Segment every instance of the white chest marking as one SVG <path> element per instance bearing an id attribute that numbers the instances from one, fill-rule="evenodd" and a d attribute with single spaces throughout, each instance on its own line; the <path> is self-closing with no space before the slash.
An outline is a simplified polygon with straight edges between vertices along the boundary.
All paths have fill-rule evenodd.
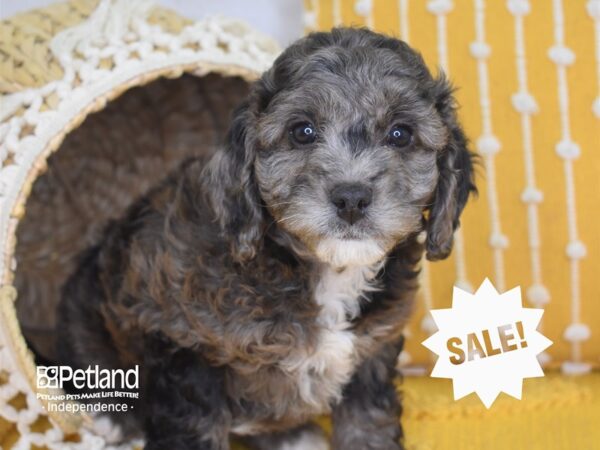
<path id="1" fill-rule="evenodd" d="M 376 290 L 373 280 L 381 265 L 375 266 L 357 266 L 349 267 L 339 272 L 329 266 L 324 266 L 314 292 L 315 300 L 322 308 L 318 320 L 321 327 L 317 345 L 311 349 L 302 349 L 292 355 L 283 363 L 283 367 L 295 377 L 302 400 L 326 412 L 331 400 L 340 400 L 343 386 L 349 381 L 356 366 L 355 335 L 349 328 L 351 320 L 359 315 L 361 298 L 366 292 Z"/>

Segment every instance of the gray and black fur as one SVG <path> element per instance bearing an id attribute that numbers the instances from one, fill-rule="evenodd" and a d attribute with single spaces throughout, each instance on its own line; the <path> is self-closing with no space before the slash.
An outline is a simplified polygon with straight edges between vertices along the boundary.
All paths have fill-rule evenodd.
<path id="1" fill-rule="evenodd" d="M 133 205 L 123 218 L 110 224 L 99 243 L 83 255 L 77 271 L 66 284 L 60 309 L 59 352 L 62 363 L 84 368 L 91 364 L 127 368 L 139 363 L 142 373 L 141 399 L 130 414 L 114 417 L 128 430 L 143 430 L 149 449 L 229 449 L 229 436 L 240 435 L 257 449 L 321 448 L 322 436 L 308 423 L 316 414 L 333 414 L 333 448 L 340 450 L 392 450 L 401 448 L 400 406 L 393 383 L 396 359 L 402 345 L 401 331 L 410 314 L 417 285 L 418 263 L 424 250 L 430 260 L 445 258 L 452 249 L 452 236 L 473 186 L 472 158 L 456 116 L 451 87 L 443 76 L 433 79 L 420 56 L 401 41 L 363 29 L 338 28 L 328 33 L 313 33 L 290 46 L 253 87 L 247 100 L 235 113 L 225 146 L 209 160 L 190 159 Z M 298 135 L 308 123 L 315 133 L 312 140 Z M 346 274 L 358 287 L 353 295 L 344 282 Z M 402 130 L 403 141 L 393 140 L 392 130 Z M 421 231 L 427 231 L 424 245 L 416 238 Z"/>

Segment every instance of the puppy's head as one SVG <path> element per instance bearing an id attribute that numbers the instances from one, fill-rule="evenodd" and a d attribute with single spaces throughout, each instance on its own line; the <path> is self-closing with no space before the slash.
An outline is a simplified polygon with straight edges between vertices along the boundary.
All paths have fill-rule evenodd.
<path id="1" fill-rule="evenodd" d="M 227 187 L 220 219 L 237 236 L 234 250 L 242 261 L 255 255 L 269 214 L 278 227 L 299 240 L 320 260 L 337 266 L 369 264 L 379 261 L 401 241 L 425 228 L 427 232 L 426 248 L 428 259 L 445 258 L 451 250 L 453 233 L 468 196 L 473 189 L 471 156 L 466 147 L 465 137 L 457 121 L 451 88 L 444 77 L 433 79 L 421 57 L 401 41 L 362 29 L 339 28 L 329 33 L 314 33 L 289 46 L 255 85 L 247 102 L 236 113 L 229 135 L 229 147 L 220 158 L 229 171 L 219 182 Z"/>

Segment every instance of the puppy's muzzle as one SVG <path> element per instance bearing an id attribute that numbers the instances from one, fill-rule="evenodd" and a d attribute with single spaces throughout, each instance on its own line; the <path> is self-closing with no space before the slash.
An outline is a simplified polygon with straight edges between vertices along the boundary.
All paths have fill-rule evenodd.
<path id="1" fill-rule="evenodd" d="M 364 217 L 368 208 L 372 201 L 372 189 L 362 184 L 354 183 L 345 183 L 335 186 L 330 193 L 330 200 L 337 209 L 337 215 L 345 221 L 352 225 Z"/>

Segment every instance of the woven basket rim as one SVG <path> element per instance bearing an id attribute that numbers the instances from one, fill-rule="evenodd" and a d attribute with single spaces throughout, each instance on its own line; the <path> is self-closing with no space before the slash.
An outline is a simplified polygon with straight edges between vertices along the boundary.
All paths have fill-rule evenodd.
<path id="1" fill-rule="evenodd" d="M 41 71 L 38 77 L 0 77 L 4 87 L 2 119 L 0 123 L 13 141 L 6 141 L 10 162 L 1 166 L 0 193 L 0 251 L 0 342 L 9 359 L 8 372 L 15 376 L 15 394 L 24 394 L 27 399 L 26 411 L 52 419 L 52 429 L 35 437 L 34 442 L 55 439 L 58 431 L 68 436 L 94 424 L 87 415 L 49 410 L 47 399 L 37 393 L 55 393 L 37 387 L 35 362 L 22 333 L 16 311 L 17 291 L 14 286 L 16 234 L 20 221 L 24 216 L 34 182 L 46 171 L 48 158 L 61 147 L 66 136 L 82 124 L 90 114 L 97 112 L 131 88 L 144 86 L 160 78 L 180 78 L 184 73 L 200 77 L 212 74 L 228 77 L 239 77 L 248 82 L 255 80 L 270 64 L 279 51 L 278 45 L 271 39 L 255 31 L 245 23 L 224 17 L 217 17 L 195 22 L 159 5 L 151 5 L 148 0 L 65 0 L 63 7 L 55 4 L 21 13 L 16 21 L 13 16 L 2 20 L 23 42 L 24 52 L 6 52 L 16 68 L 23 53 L 31 56 L 30 65 Z M 113 63 L 108 69 L 97 60 L 98 51 L 108 49 Z M 105 35 L 97 36 L 98 30 L 119 30 L 113 41 Z M 32 100 L 46 102 L 46 94 L 55 95 L 54 103 L 33 106 Z M 30 48 L 30 38 L 39 43 L 36 60 Z M 119 5 L 124 15 L 107 14 L 114 5 Z M 119 49 L 137 53 L 133 56 L 118 54 Z M 150 50 L 133 45 L 138 43 L 148 43 Z M 91 69 L 92 73 L 85 74 L 79 69 Z M 111 17 L 118 17 L 119 21 L 111 21 Z M 81 433 L 85 440 L 89 433 Z M 7 44 L 17 46 L 17 41 Z"/>
<path id="2" fill-rule="evenodd" d="M 44 173 L 47 167 L 47 159 L 55 152 L 59 150 L 66 136 L 80 126 L 89 115 L 104 109 L 107 103 L 115 100 L 131 88 L 144 86 L 160 78 L 178 78 L 185 74 L 201 77 L 211 74 L 217 74 L 223 76 L 240 77 L 248 82 L 255 80 L 260 74 L 246 67 L 229 64 L 221 64 L 204 61 L 199 61 L 191 64 L 175 65 L 144 73 L 112 88 L 103 95 L 90 100 L 89 104 L 80 110 L 59 133 L 46 143 L 43 151 L 38 154 L 28 171 L 25 180 L 21 185 L 18 196 L 12 207 L 10 215 L 11 219 L 4 250 L 5 268 L 0 288 L 0 320 L 3 324 L 9 349 L 15 357 L 18 366 L 34 393 L 41 392 L 36 385 L 36 366 L 33 356 L 26 343 L 18 321 L 14 304 L 18 299 L 18 293 L 13 285 L 14 271 L 9 266 L 14 256 L 16 245 L 16 233 L 18 225 L 25 212 L 28 199 L 36 179 Z M 65 412 L 49 411 L 48 402 L 43 398 L 39 398 L 46 412 L 62 430 L 66 434 L 76 433 L 83 424 L 91 424 L 91 419 L 84 413 L 77 415 Z"/>

